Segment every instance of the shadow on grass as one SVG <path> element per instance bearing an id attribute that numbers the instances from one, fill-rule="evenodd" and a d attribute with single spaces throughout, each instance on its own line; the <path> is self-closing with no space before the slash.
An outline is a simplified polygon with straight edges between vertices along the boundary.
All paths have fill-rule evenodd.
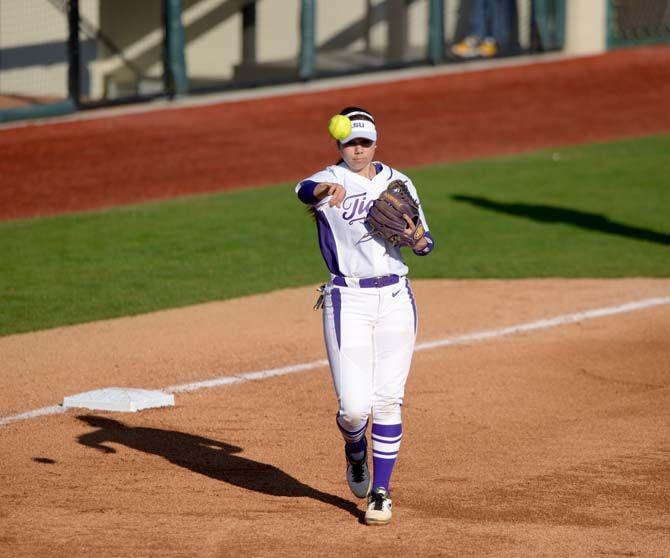
<path id="1" fill-rule="evenodd" d="M 95 431 L 81 435 L 77 440 L 80 444 L 109 454 L 116 453 L 115 449 L 106 444 L 119 444 L 145 453 L 159 456 L 176 465 L 196 473 L 252 491 L 273 496 L 297 498 L 302 497 L 310 498 L 346 511 L 360 520 L 361 513 L 355 504 L 342 498 L 312 488 L 274 466 L 237 455 L 243 448 L 223 442 L 177 431 L 140 427 L 128 426 L 119 421 L 94 415 L 79 415 L 77 419 L 95 428 Z"/>
<path id="2" fill-rule="evenodd" d="M 520 203 L 508 203 L 495 201 L 482 197 L 477 197 L 455 194 L 451 196 L 453 200 L 468 203 L 474 206 L 515 216 L 527 218 L 540 223 L 564 223 L 588 230 L 666 245 L 670 245 L 670 235 L 643 228 L 627 225 L 613 221 L 600 214 L 545 205 Z"/>

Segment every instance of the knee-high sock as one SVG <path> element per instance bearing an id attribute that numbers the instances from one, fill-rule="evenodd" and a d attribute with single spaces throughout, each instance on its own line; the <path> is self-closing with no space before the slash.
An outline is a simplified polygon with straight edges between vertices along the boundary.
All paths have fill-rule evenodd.
<path id="1" fill-rule="evenodd" d="M 365 435 L 368 424 L 368 420 L 360 427 L 352 431 L 345 425 L 339 414 L 337 415 L 337 423 L 341 433 L 345 441 L 345 450 L 350 458 L 357 461 L 364 457 L 367 446 Z"/>
<path id="2" fill-rule="evenodd" d="M 390 479 L 396 460 L 399 451 L 400 443 L 402 436 L 402 424 L 396 424 L 389 425 L 385 424 L 378 424 L 373 422 L 372 429 L 372 437 L 373 459 L 374 473 L 373 488 L 381 487 L 389 489 Z"/>

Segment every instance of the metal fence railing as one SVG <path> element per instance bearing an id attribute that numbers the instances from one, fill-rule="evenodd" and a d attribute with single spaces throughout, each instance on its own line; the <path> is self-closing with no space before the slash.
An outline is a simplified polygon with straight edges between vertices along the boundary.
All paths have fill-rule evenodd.
<path id="1" fill-rule="evenodd" d="M 670 0 L 608 0 L 608 48 L 618 47 L 663 42 L 670 42 Z"/>
<path id="2" fill-rule="evenodd" d="M 233 0 L 0 0 L 0 121 L 56 114 L 89 107 L 188 94 L 310 80 L 325 77 L 416 65 L 448 63 L 470 57 L 455 55 L 453 47 L 472 33 L 473 14 L 487 2 L 478 0 Z M 497 57 L 562 49 L 564 36 L 565 0 L 491 0 L 492 8 L 480 14 L 482 24 L 492 25 L 491 33 L 496 36 L 495 23 L 506 13 L 506 29 L 498 39 Z"/>

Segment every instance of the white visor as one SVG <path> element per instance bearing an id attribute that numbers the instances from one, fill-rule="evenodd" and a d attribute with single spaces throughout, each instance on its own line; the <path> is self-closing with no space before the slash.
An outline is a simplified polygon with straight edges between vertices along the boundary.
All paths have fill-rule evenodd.
<path id="1" fill-rule="evenodd" d="M 368 140 L 377 141 L 377 134 L 375 124 L 366 120 L 351 120 L 352 128 L 351 133 L 339 142 L 344 144 L 354 139 L 359 138 L 370 139 Z"/>

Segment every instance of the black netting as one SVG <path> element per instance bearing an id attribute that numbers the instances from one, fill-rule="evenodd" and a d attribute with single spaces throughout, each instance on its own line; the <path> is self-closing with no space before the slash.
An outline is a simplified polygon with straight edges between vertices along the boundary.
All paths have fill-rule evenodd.
<path id="1" fill-rule="evenodd" d="M 666 41 L 670 40 L 670 0 L 611 0 L 610 11 L 610 25 L 611 41 L 616 42 L 641 42 Z"/>

